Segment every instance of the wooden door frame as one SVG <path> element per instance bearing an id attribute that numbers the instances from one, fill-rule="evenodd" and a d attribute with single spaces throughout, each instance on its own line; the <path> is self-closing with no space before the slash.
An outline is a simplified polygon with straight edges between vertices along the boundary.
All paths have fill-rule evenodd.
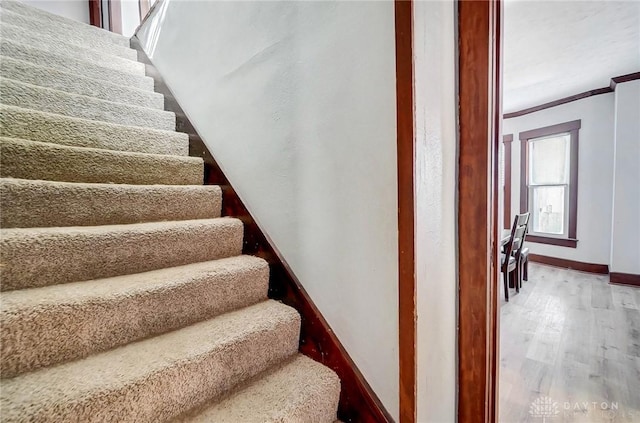
<path id="1" fill-rule="evenodd" d="M 497 234 L 502 225 L 498 220 L 498 168 L 497 164 L 501 119 L 501 58 L 502 0 L 458 0 L 459 94 L 458 243 L 459 247 L 458 266 L 459 290 L 458 377 L 458 419 L 459 423 L 494 422 L 498 421 L 499 306 Z"/>
<path id="2" fill-rule="evenodd" d="M 415 139 L 413 60 L 413 0 L 394 0 L 395 22 L 396 72 L 397 147 L 398 235 L 399 278 L 398 283 L 398 306 L 399 320 L 398 324 L 399 378 L 399 423 L 414 423 L 417 419 L 417 409 L 416 394 L 417 390 L 416 335 L 417 326 L 416 317 L 415 215 L 414 183 L 415 177 Z"/>

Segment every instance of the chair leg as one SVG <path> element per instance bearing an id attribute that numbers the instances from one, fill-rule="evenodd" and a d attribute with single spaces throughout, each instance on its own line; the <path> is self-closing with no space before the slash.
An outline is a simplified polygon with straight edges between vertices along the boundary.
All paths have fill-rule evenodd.
<path id="1" fill-rule="evenodd" d="M 510 278 L 512 282 L 516 289 L 516 292 L 519 293 L 520 289 L 519 284 L 519 280 L 517 272 L 518 271 L 517 267 L 511 272 L 509 272 Z"/>
<path id="2" fill-rule="evenodd" d="M 505 299 L 508 303 L 509 299 L 509 295 L 508 276 L 508 272 L 503 272 L 503 278 L 505 295 Z"/>
<path id="3" fill-rule="evenodd" d="M 528 281 L 528 259 L 525 259 L 523 269 L 523 279 L 526 281 Z"/>

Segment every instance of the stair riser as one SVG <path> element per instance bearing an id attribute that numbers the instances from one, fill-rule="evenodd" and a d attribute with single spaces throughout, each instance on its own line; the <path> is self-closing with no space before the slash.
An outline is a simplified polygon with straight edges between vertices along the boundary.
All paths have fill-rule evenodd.
<path id="1" fill-rule="evenodd" d="M 57 32 L 48 31 L 44 37 L 40 32 L 35 32 L 20 25 L 15 25 L 10 23 L 16 19 L 6 18 L 9 12 L 5 12 L 0 15 L 0 21 L 2 24 L 2 36 L 11 39 L 37 47 L 43 43 L 58 43 L 70 49 L 79 48 L 101 54 L 104 56 L 110 55 L 129 60 L 137 61 L 137 52 L 131 48 L 114 44 L 109 42 L 87 43 L 85 39 L 69 38 Z M 15 38 L 17 34 L 20 38 Z"/>
<path id="2" fill-rule="evenodd" d="M 3 104 L 67 116 L 106 122 L 117 124 L 135 126 L 170 131 L 175 129 L 175 115 L 171 112 L 145 108 L 107 101 L 28 84 L 0 77 L 0 97 Z"/>
<path id="3" fill-rule="evenodd" d="M 47 229 L 3 229 L 0 243 L 2 267 L 2 291 L 45 286 L 136 273 L 239 255 L 242 250 L 243 228 L 239 219 L 218 219 L 214 221 L 167 222 L 162 224 L 143 224 L 144 228 L 134 225 L 123 225 L 104 227 L 73 228 L 68 231 L 61 231 L 57 228 Z"/>
<path id="4" fill-rule="evenodd" d="M 51 183 L 44 181 L 38 181 L 3 179 L 0 183 L 0 202 L 3 206 L 0 216 L 0 228 L 17 228 L 67 226 L 91 226 L 179 220 L 206 219 L 220 217 L 221 201 L 221 189 L 216 186 L 192 186 L 188 187 L 170 186 L 146 186 Z"/>
<path id="5" fill-rule="evenodd" d="M 10 2 L 2 1 L 0 4 L 0 15 L 19 15 L 11 22 L 13 23 L 19 20 L 24 27 L 34 31 L 43 35 L 53 32 L 72 38 L 80 40 L 85 40 L 85 44 L 89 44 L 97 42 L 107 43 L 117 45 L 121 47 L 129 47 L 129 40 L 124 36 L 66 18 L 43 11 L 37 8 L 27 6 L 20 2 Z"/>
<path id="6" fill-rule="evenodd" d="M 107 150 L 69 147 L 52 144 L 4 138 L 0 138 L 0 153 L 1 157 L 0 176 L 26 179 L 94 183 L 135 184 L 197 185 L 203 182 L 203 162 L 200 158 L 181 156 L 166 156 L 131 153 L 114 152 Z"/>
<path id="7" fill-rule="evenodd" d="M 66 55 L 73 59 L 93 62 L 102 66 L 144 76 L 145 72 L 145 67 L 143 63 L 137 62 L 137 56 L 130 59 L 125 58 L 111 54 L 107 54 L 100 50 L 94 50 L 66 43 L 48 38 L 44 38 L 18 26 L 3 23 L 0 27 L 0 37 L 6 40 L 30 46 L 53 53 L 61 55 Z"/>
<path id="8" fill-rule="evenodd" d="M 133 382 L 112 386 L 86 396 L 75 397 L 71 400 L 46 403 L 38 402 L 28 408 L 29 422 L 67 422 L 71 421 L 86 422 L 121 422 L 125 421 L 148 422 L 167 421 L 223 393 L 234 386 L 260 373 L 269 367 L 295 354 L 298 347 L 299 315 L 291 320 L 274 324 L 266 330 L 255 331 L 240 339 L 212 350 L 203 355 L 186 360 L 182 360 Z M 24 413 L 28 411 L 8 406 L 7 402 L 3 401 L 3 422 L 24 422 Z M 12 395 L 11 379 L 3 391 L 3 395 Z"/>
<path id="9" fill-rule="evenodd" d="M 75 59 L 73 57 L 49 52 L 29 46 L 9 41 L 4 39 L 0 41 L 0 55 L 33 63 L 39 66 L 51 68 L 70 73 L 102 80 L 112 83 L 144 90 L 153 91 L 153 80 L 143 74 L 137 74 L 119 71 L 116 69 L 104 66 L 104 63 L 100 64 L 88 61 Z"/>
<path id="10" fill-rule="evenodd" d="M 188 134 L 120 125 L 69 117 L 10 106 L 0 105 L 0 136 L 80 147 L 98 148 L 111 150 L 174 155 L 188 155 Z"/>
<path id="11" fill-rule="evenodd" d="M 174 274 L 174 278 L 161 285 L 130 287 L 130 277 L 121 277 L 74 284 L 76 291 L 69 285 L 71 292 L 88 292 L 83 296 L 68 298 L 64 296 L 67 291 L 60 287 L 42 288 L 33 294 L 44 300 L 35 306 L 31 300 L 23 305 L 16 301 L 10 292 L 6 294 L 2 306 L 2 377 L 6 378 L 47 366 L 81 358 L 144 338 L 173 330 L 266 300 L 267 296 L 269 270 L 267 263 L 256 259 L 250 265 L 228 265 L 224 269 L 216 268 L 208 272 L 191 270 L 187 265 L 182 274 Z M 150 281 L 164 280 L 160 270 L 146 274 Z M 105 285 L 122 287 L 117 291 L 101 295 Z"/>
<path id="12" fill-rule="evenodd" d="M 173 423 L 207 423 L 211 422 L 222 423 L 265 423 L 290 422 L 336 423 L 336 414 L 340 393 L 340 380 L 332 370 L 298 353 L 290 360 L 261 374 L 251 381 L 236 388 L 231 395 L 219 402 L 213 404 L 203 410 L 196 410 L 173 421 Z"/>

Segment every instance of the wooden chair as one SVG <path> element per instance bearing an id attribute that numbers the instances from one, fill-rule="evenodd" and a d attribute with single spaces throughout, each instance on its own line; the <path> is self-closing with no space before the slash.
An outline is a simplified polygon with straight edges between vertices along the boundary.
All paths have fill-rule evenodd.
<path id="1" fill-rule="evenodd" d="M 525 247 L 525 243 L 526 235 L 528 232 L 528 225 L 530 217 L 530 213 L 526 213 L 520 216 L 527 216 L 524 219 L 525 230 L 519 242 L 518 248 L 512 251 L 512 255 L 516 260 L 516 268 L 518 288 L 522 287 L 522 280 L 528 280 L 528 262 L 529 248 Z"/>
<path id="2" fill-rule="evenodd" d="M 504 247 L 504 252 L 501 256 L 501 270 L 503 274 L 503 277 L 505 296 L 506 301 L 509 301 L 509 285 L 515 286 L 517 292 L 519 292 L 519 282 L 516 273 L 518 262 L 512 253 L 519 251 L 524 242 L 524 238 L 526 231 L 529 218 L 529 213 L 521 214 L 515 216 L 509 239 L 509 240 Z"/>

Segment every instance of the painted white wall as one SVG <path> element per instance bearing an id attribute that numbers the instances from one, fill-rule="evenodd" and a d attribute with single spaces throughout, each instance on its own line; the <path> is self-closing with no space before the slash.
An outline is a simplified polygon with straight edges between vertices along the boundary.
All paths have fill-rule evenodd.
<path id="1" fill-rule="evenodd" d="M 140 23 L 140 16 L 138 0 L 121 0 L 122 33 L 125 37 L 131 37 L 134 33 Z"/>
<path id="2" fill-rule="evenodd" d="M 532 253 L 595 264 L 608 264 L 610 259 L 612 204 L 614 133 L 614 93 L 594 96 L 519 117 L 503 120 L 503 134 L 514 134 L 514 140 L 512 144 L 512 197 L 511 212 L 515 215 L 520 209 L 520 148 L 519 133 L 525 131 L 578 119 L 582 120 L 579 135 L 578 200 L 577 233 L 578 242 L 577 248 L 573 248 L 533 243 L 527 243 Z"/>
<path id="3" fill-rule="evenodd" d="M 634 274 L 640 274 L 640 125 L 640 80 L 617 84 L 615 92 L 615 153 L 612 233 L 611 240 L 611 256 L 610 271 L 615 272 Z"/>
<path id="4" fill-rule="evenodd" d="M 52 13 L 88 24 L 89 22 L 89 12 L 88 1 L 76 0 L 20 0 L 24 3 L 29 5 L 46 11 Z"/>
<path id="5" fill-rule="evenodd" d="M 456 247 L 456 171 L 457 163 L 455 55 L 455 15 L 453 2 L 419 2 L 414 3 L 415 104 L 416 114 L 416 252 L 417 278 L 417 354 L 418 378 L 417 397 L 419 422 L 456 422 L 456 316 L 457 312 Z"/>
<path id="6" fill-rule="evenodd" d="M 392 2 L 192 2 L 166 1 L 160 5 L 138 34 L 145 49 L 254 217 L 290 266 L 392 416 L 398 418 L 398 278 L 394 7 Z"/>

